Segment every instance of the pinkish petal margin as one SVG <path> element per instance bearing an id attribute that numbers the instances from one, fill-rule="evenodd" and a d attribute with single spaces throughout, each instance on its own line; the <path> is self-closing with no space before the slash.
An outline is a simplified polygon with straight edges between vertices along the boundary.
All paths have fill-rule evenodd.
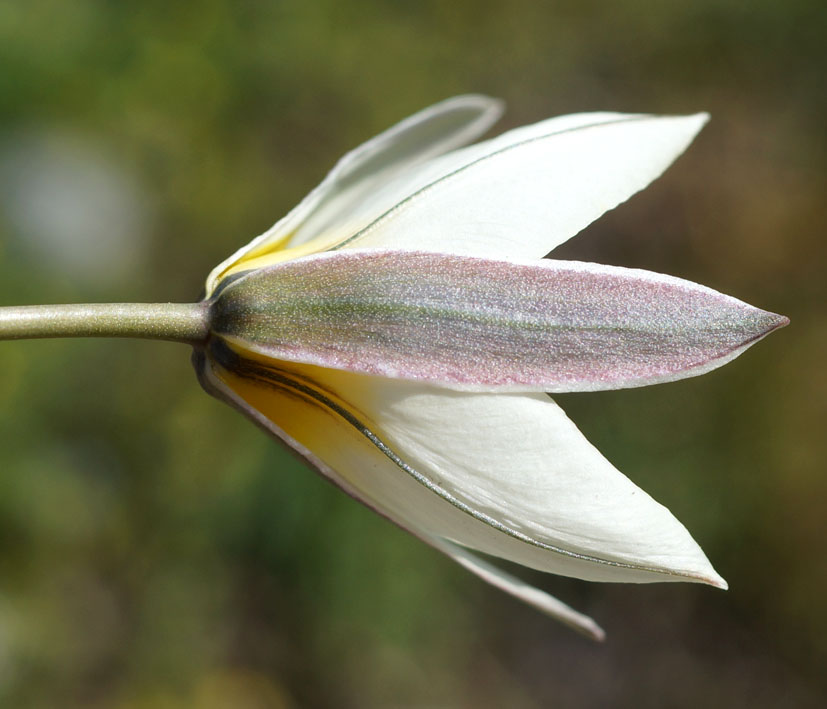
<path id="1" fill-rule="evenodd" d="M 701 374 L 726 363 L 773 330 L 788 323 L 786 319 L 689 281 L 640 270 L 568 261 L 507 261 L 416 251 L 354 250 L 319 254 L 250 272 L 222 289 L 213 306 L 213 331 L 237 348 L 269 357 L 380 376 L 429 382 L 461 390 L 547 391 L 552 392 L 589 391 L 643 386 Z"/>

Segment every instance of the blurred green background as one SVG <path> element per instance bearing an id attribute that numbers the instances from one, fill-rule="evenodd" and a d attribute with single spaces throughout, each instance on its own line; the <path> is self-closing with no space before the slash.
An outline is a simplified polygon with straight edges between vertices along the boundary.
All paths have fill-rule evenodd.
<path id="1" fill-rule="evenodd" d="M 524 576 L 595 616 L 610 634 L 602 647 L 583 639 L 485 585 L 350 500 L 288 456 L 238 415 L 200 391 L 181 345 L 118 341 L 39 341 L 0 343 L 0 704 L 9 707 L 568 707 L 823 706 L 827 698 L 827 522 L 827 412 L 825 244 L 827 5 L 821 0 L 564 1 L 494 0 L 131 3 L 100 0 L 2 0 L 0 15 L 0 304 L 195 299 L 211 266 L 274 222 L 314 186 L 343 152 L 421 107 L 457 93 L 484 92 L 509 101 L 502 129 L 562 113 L 599 109 L 675 113 L 709 110 L 714 118 L 687 154 L 656 184 L 592 226 L 560 251 L 559 256 L 639 267 L 686 277 L 790 317 L 793 324 L 728 366 L 701 378 L 646 389 L 559 397 L 569 414 L 608 458 L 683 520 L 732 588 L 726 593 L 691 585 L 598 585 L 526 572 Z"/>

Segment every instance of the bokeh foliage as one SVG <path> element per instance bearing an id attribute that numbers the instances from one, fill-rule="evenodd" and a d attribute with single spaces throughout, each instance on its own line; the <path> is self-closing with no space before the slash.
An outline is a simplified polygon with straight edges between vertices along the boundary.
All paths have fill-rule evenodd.
<path id="1" fill-rule="evenodd" d="M 675 113 L 709 110 L 714 119 L 687 155 L 649 190 L 596 223 L 560 252 L 560 256 L 640 267 L 687 277 L 791 317 L 793 324 L 721 371 L 693 380 L 642 390 L 561 397 L 561 402 L 602 452 L 684 521 L 732 587 L 727 594 L 692 586 L 608 587 L 528 574 L 534 581 L 594 614 L 610 632 L 607 646 L 594 646 L 485 586 L 331 488 L 231 411 L 198 390 L 182 346 L 123 342 L 0 343 L 0 704 L 19 707 L 143 707 L 617 706 L 821 706 L 825 698 L 827 557 L 825 550 L 827 347 L 825 248 L 827 154 L 824 132 L 827 7 L 821 0 L 560 1 L 472 0 L 136 3 L 101 0 L 3 0 L 0 11 L 0 303 L 193 299 L 211 267 L 290 208 L 344 151 L 425 104 L 472 90 L 508 99 L 504 128 L 560 113 L 598 109 Z"/>

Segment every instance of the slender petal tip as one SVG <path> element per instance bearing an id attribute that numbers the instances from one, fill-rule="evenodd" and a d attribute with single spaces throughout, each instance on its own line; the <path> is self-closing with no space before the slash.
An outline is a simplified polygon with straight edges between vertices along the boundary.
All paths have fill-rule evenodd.
<path id="1" fill-rule="evenodd" d="M 588 626 L 584 626 L 583 630 L 586 635 L 597 642 L 604 642 L 606 638 L 606 632 L 596 623 L 593 620 Z"/>
<path id="2" fill-rule="evenodd" d="M 744 341 L 742 350 L 751 346 L 773 332 L 790 324 L 790 318 L 772 312 L 754 308 L 755 316 L 749 328 L 744 330 Z M 746 320 L 744 324 L 748 324 Z"/>
<path id="3" fill-rule="evenodd" d="M 790 323 L 790 319 L 785 316 L 769 312 L 768 313 L 768 328 L 765 334 L 768 334 L 773 331 L 788 326 Z"/>
<path id="4" fill-rule="evenodd" d="M 710 586 L 723 590 L 728 590 L 729 586 L 726 580 L 715 572 L 714 571 L 709 575 L 704 577 L 700 580 Z"/>

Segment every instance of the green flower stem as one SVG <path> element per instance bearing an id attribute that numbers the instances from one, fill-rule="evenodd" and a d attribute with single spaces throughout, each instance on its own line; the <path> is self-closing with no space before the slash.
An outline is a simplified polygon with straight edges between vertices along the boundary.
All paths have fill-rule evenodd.
<path id="1" fill-rule="evenodd" d="M 153 304 L 115 303 L 111 304 L 79 304 L 0 307 L 0 340 L 69 337 L 122 337 L 173 341 L 191 344 L 203 343 L 209 334 L 208 307 L 206 303 L 183 304 L 167 303 Z"/>

